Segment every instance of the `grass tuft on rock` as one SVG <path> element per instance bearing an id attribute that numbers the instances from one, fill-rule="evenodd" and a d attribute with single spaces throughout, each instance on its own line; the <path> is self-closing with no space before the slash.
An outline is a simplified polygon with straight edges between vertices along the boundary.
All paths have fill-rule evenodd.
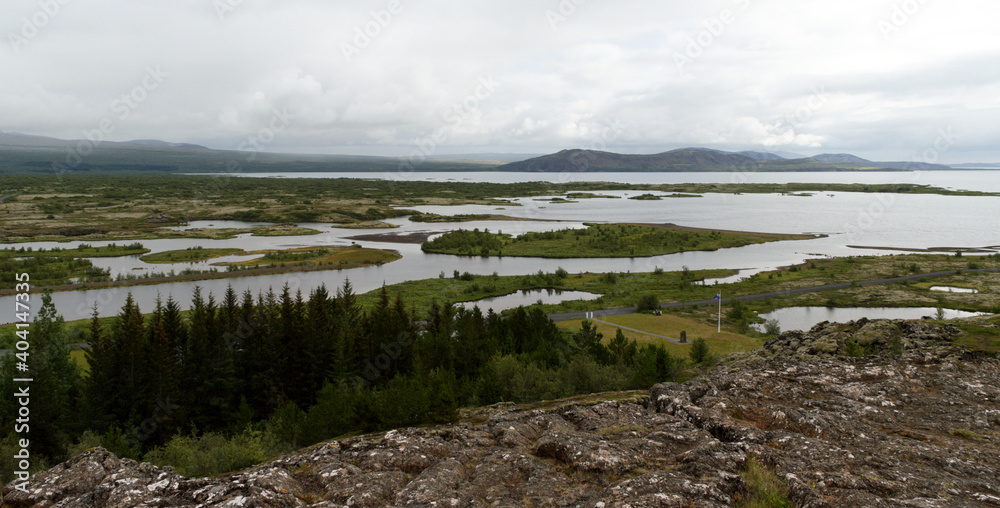
<path id="1" fill-rule="evenodd" d="M 747 458 L 741 477 L 749 492 L 748 496 L 742 499 L 736 498 L 736 506 L 743 508 L 790 508 L 794 506 L 788 499 L 788 488 L 784 481 L 777 475 L 773 468 L 769 467 L 756 457 L 752 455 Z"/>

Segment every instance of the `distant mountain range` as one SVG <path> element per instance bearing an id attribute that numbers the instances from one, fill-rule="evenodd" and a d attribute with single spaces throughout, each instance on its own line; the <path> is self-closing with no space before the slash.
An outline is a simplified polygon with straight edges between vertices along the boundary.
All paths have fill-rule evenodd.
<path id="1" fill-rule="evenodd" d="M 51 137 L 11 133 L 0 131 L 0 147 L 9 148 L 56 148 L 54 149 L 73 147 L 82 142 L 88 142 L 84 140 L 65 140 Z M 183 143 L 174 143 L 158 140 L 142 139 L 122 142 L 103 141 L 99 143 L 102 148 L 136 148 L 140 147 L 155 148 L 178 148 L 200 150 L 209 150 L 208 148 L 200 145 Z"/>
<path id="2" fill-rule="evenodd" d="M 498 154 L 490 154 L 482 160 L 449 160 L 439 157 L 412 161 L 405 158 L 343 155 L 309 154 L 292 154 L 211 149 L 200 145 L 145 139 L 122 142 L 105 141 L 96 143 L 84 139 L 68 140 L 0 131 L 0 174 L 107 173 L 217 173 L 360 172 L 407 173 L 411 171 L 477 171 L 492 170 L 503 163 L 528 157 L 515 156 L 503 161 Z"/>
<path id="3" fill-rule="evenodd" d="M 753 151 L 729 152 L 703 148 L 685 148 L 651 155 L 632 155 L 590 150 L 572 149 L 504 165 L 496 169 L 503 171 L 530 172 L 662 172 L 751 170 L 756 171 L 854 171 L 877 170 L 935 170 L 953 169 L 948 166 L 933 164 L 909 162 L 875 162 L 847 154 L 824 154 L 811 157 L 789 159 L 774 153 Z"/>
<path id="4" fill-rule="evenodd" d="M 200 145 L 147 139 L 118 142 L 92 143 L 86 140 L 68 140 L 0 131 L 0 173 L 104 172 L 223 172 L 285 172 L 489 171 L 550 172 L 684 172 L 717 171 L 842 171 L 980 169 L 1000 168 L 1000 164 L 963 164 L 951 166 L 911 162 L 875 162 L 849 154 L 822 154 L 809 157 L 787 152 L 742 151 L 732 152 L 696 147 L 685 148 L 649 155 L 625 154 L 591 150 L 570 149 L 547 155 L 490 153 L 478 154 L 436 155 L 423 160 L 411 161 L 403 158 L 341 155 L 261 153 L 211 149 Z M 82 157 L 76 156 L 82 145 L 88 153 Z"/>

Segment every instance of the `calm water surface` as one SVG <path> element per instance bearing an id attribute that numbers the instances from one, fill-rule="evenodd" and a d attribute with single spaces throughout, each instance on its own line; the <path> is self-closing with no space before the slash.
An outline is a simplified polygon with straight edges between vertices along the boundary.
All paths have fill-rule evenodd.
<path id="1" fill-rule="evenodd" d="M 477 306 L 482 310 L 493 309 L 495 312 L 538 303 L 547 304 L 557 304 L 564 301 L 579 300 L 593 301 L 603 295 L 578 291 L 562 291 L 551 289 L 535 289 L 533 290 L 523 290 L 503 296 L 486 298 L 475 301 L 458 304 L 467 309 Z"/>
<path id="2" fill-rule="evenodd" d="M 201 246 L 208 248 L 233 247 L 249 250 L 357 244 L 367 247 L 397 250 L 404 258 L 385 265 L 347 270 L 247 277 L 87 291 L 61 292 L 52 295 L 58 309 L 67 320 L 87 318 L 95 302 L 102 316 L 116 315 L 130 291 L 145 312 L 153 307 L 157 298 L 171 296 L 187 307 L 195 285 L 218 296 L 231 284 L 236 291 L 265 292 L 285 285 L 308 292 L 323 283 L 329 288 L 340 287 L 348 277 L 358 292 L 366 292 L 382 285 L 432 277 L 455 270 L 484 274 L 516 275 L 563 268 L 570 272 L 638 271 L 727 268 L 742 269 L 737 278 L 819 257 L 889 254 L 869 247 L 930 248 L 935 247 L 996 248 L 1000 245 L 1000 198 L 951 196 L 842 193 L 819 193 L 809 196 L 766 194 L 707 194 L 699 198 L 672 198 L 655 201 L 629 200 L 638 192 L 605 192 L 615 198 L 584 199 L 574 203 L 552 203 L 533 198 L 515 199 L 513 205 L 499 206 L 417 207 L 419 211 L 446 214 L 489 213 L 536 220 L 532 221 L 488 221 L 446 224 L 413 223 L 402 217 L 386 221 L 399 226 L 396 230 L 357 230 L 334 228 L 326 224 L 301 224 L 321 231 L 320 235 L 289 237 L 252 237 L 246 234 L 230 240 L 179 239 L 141 241 L 155 252 Z M 827 236 L 808 240 L 774 242 L 712 252 L 689 252 L 646 258 L 589 259 L 489 258 L 424 254 L 418 244 L 350 239 L 354 235 L 422 233 L 437 235 L 455 229 L 488 229 L 516 235 L 531 231 L 585 227 L 584 222 L 623 222 L 668 223 L 697 227 L 781 233 L 813 233 Z M 811 173 L 750 173 L 751 181 L 796 181 L 888 183 L 925 183 L 942 186 L 1000 191 L 1000 171 L 951 171 L 945 172 Z M 206 262 L 150 265 L 134 257 L 93 259 L 94 265 L 111 269 L 112 275 L 180 271 L 186 268 L 209 269 L 214 262 L 246 258 L 228 257 Z M 599 180 L 632 178 L 638 183 L 701 182 L 726 182 L 734 176 L 726 173 L 607 173 L 570 176 Z M 481 181 L 521 181 L 530 177 L 553 179 L 561 175 L 501 173 L 412 173 L 411 178 Z M 0 323 L 13 321 L 14 304 L 11 296 L 0 298 Z M 191 224 L 185 227 L 249 227 L 260 223 L 214 221 Z M 34 248 L 74 248 L 79 242 L 29 244 Z M 93 246 L 110 243 L 89 241 Z M 350 174 L 369 177 L 373 174 Z"/>
<path id="3" fill-rule="evenodd" d="M 919 319 L 925 316 L 937 317 L 937 309 L 929 307 L 907 308 L 861 308 L 789 307 L 759 315 L 766 320 L 777 319 L 783 331 L 798 330 L 807 331 L 817 324 L 826 321 L 843 323 L 863 318 L 874 319 Z M 982 314 L 949 309 L 943 309 L 945 319 L 965 318 Z M 753 325 L 762 331 L 763 325 Z"/>
<path id="4" fill-rule="evenodd" d="M 407 181 L 515 183 L 537 181 L 545 181 L 553 183 L 586 182 L 613 182 L 643 184 L 708 183 L 865 183 L 874 184 L 897 183 L 909 183 L 955 189 L 1000 192 L 1000 173 L 996 170 L 955 170 L 951 171 L 901 171 L 843 172 L 677 172 L 666 173 L 646 172 L 543 173 L 529 172 L 345 172 L 233 173 L 238 177 L 265 178 L 360 178 Z"/>

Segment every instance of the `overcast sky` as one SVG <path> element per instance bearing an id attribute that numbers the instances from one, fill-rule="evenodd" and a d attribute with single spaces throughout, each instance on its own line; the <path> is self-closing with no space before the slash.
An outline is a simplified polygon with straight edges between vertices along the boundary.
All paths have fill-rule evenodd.
<path id="1" fill-rule="evenodd" d="M 149 0 L 143 1 L 11 0 L 0 3 L 0 130 L 68 138 L 101 135 L 110 140 L 153 138 L 236 150 L 250 141 L 269 151 L 392 155 L 485 152 L 544 153 L 566 148 L 594 148 L 647 154 L 688 145 L 730 150 L 780 150 L 808 154 L 848 152 L 875 160 L 919 160 L 947 162 L 1000 162 L 1000 30 L 995 29 L 1000 7 L 996 0 L 805 0 L 640 1 L 636 0 L 494 0 L 467 2 L 436 0 Z"/>

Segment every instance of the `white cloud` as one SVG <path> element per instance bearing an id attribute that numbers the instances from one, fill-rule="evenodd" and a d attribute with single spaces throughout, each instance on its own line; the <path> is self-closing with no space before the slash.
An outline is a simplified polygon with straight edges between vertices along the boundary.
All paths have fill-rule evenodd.
<path id="1" fill-rule="evenodd" d="M 602 144 L 613 150 L 662 149 L 694 145 L 736 150 L 756 148 L 848 152 L 876 159 L 904 159 L 928 144 L 937 128 L 950 127 L 968 134 L 946 156 L 1000 159 L 997 91 L 1000 86 L 1000 35 L 992 26 L 1000 7 L 989 0 L 925 1 L 903 19 L 895 10 L 915 0 L 848 0 L 830 3 L 759 0 L 572 2 L 565 0 L 508 0 L 457 4 L 440 0 L 401 1 L 389 17 L 390 0 L 369 0 L 348 4 L 318 1 L 244 0 L 220 19 L 211 0 L 133 3 L 94 0 L 87 3 L 69 2 L 15 50 L 10 41 L 24 32 L 23 19 L 36 15 L 37 5 L 9 2 L 0 5 L 0 33 L 6 36 L 0 52 L 0 130 L 75 138 L 111 112 L 111 102 L 140 84 L 147 66 L 158 65 L 170 75 L 117 129 L 112 139 L 158 138 L 233 148 L 268 122 L 275 109 L 287 108 L 296 118 L 268 148 L 287 151 L 320 150 L 375 154 L 409 154 L 415 141 L 446 128 L 448 135 L 438 150 L 537 152 Z M 503 85 L 452 126 L 447 114 L 471 95 L 482 78 L 493 78 Z M 825 90 L 825 101 L 801 114 L 817 89 Z M 621 127 L 610 140 L 601 135 L 614 121 Z M 343 50 L 345 43 L 359 47 L 348 62 Z M 677 54 L 689 59 L 678 70 Z M 551 11 L 560 15 L 553 28 Z"/>

